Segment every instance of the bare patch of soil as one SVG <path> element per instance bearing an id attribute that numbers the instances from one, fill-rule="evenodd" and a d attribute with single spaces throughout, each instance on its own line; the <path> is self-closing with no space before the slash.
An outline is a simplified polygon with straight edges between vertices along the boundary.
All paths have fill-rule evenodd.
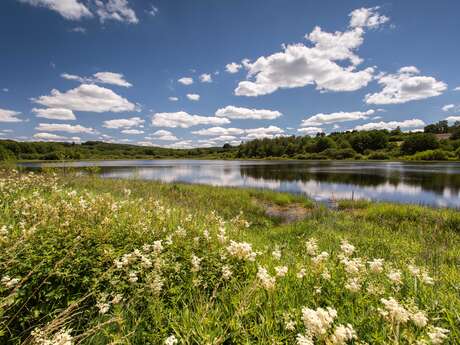
<path id="1" fill-rule="evenodd" d="M 301 204 L 291 204 L 284 206 L 279 205 L 271 203 L 261 203 L 260 201 L 256 201 L 258 205 L 264 209 L 267 216 L 281 219 L 283 224 L 288 224 L 296 222 L 304 219 L 310 214 L 311 210 L 306 208 Z"/>

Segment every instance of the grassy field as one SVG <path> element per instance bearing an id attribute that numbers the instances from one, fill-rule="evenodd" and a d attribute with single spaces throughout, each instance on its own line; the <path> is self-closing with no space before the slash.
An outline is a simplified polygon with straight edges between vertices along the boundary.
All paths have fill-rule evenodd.
<path id="1" fill-rule="evenodd" d="M 0 173 L 0 344 L 11 344 L 294 344 L 460 344 L 460 213 L 452 210 L 437 210 L 415 206 L 342 202 L 337 210 L 328 210 L 300 197 L 259 191 L 124 180 L 103 180 L 94 176 L 80 177 L 69 175 L 19 173 L 9 170 Z M 304 220 L 286 224 L 283 219 L 266 216 L 267 206 L 283 208 L 300 207 L 306 210 Z"/>

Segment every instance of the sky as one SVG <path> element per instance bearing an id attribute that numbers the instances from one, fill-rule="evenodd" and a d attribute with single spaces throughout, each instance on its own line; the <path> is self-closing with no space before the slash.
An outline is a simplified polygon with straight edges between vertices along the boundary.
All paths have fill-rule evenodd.
<path id="1" fill-rule="evenodd" d="M 313 135 L 338 131 L 400 128 L 405 131 L 419 131 L 427 124 L 446 119 L 450 122 L 460 120 L 460 67 L 459 62 L 460 2 L 455 0 L 358 1 L 254 0 L 1 0 L 0 8 L 0 138 L 27 141 L 59 141 L 82 142 L 89 140 L 178 148 L 221 146 L 225 143 L 238 144 L 252 139 L 291 135 Z"/>

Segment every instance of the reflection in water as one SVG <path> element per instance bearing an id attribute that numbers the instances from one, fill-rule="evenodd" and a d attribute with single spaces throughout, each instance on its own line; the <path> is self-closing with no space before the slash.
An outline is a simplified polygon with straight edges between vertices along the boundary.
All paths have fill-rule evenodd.
<path id="1" fill-rule="evenodd" d="M 54 163 L 41 164 L 33 163 L 24 165 L 30 167 L 46 166 L 69 167 L 100 166 L 102 178 L 134 178 L 167 182 L 182 182 L 226 186 L 263 188 L 280 191 L 306 194 L 318 201 L 331 198 L 360 198 L 439 206 L 460 207 L 460 163 L 419 163 L 379 162 L 269 161 L 244 161 L 150 160 L 148 161 L 113 161 Z"/>

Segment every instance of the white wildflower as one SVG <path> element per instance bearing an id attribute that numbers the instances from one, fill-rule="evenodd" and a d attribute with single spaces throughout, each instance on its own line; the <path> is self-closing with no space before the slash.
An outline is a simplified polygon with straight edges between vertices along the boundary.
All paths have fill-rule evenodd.
<path id="1" fill-rule="evenodd" d="M 296 326 L 296 322 L 292 320 L 289 320 L 285 322 L 285 329 L 288 331 L 294 331 Z"/>
<path id="2" fill-rule="evenodd" d="M 441 344 L 446 340 L 448 336 L 449 330 L 443 328 L 437 327 L 432 327 L 428 333 L 427 334 L 433 345 L 437 345 Z"/>
<path id="3" fill-rule="evenodd" d="M 348 324 L 346 325 L 339 325 L 336 327 L 334 332 L 331 337 L 331 343 L 335 345 L 345 345 L 347 342 L 357 338 L 356 333 L 353 328 L 352 325 Z"/>
<path id="4" fill-rule="evenodd" d="M 342 239 L 340 247 L 343 254 L 347 256 L 351 256 L 355 250 L 355 247 L 347 241 Z"/>
<path id="5" fill-rule="evenodd" d="M 375 259 L 373 260 L 368 262 L 370 271 L 374 273 L 381 273 L 383 270 L 384 259 Z"/>
<path id="6" fill-rule="evenodd" d="M 354 277 L 355 278 L 350 278 L 345 285 L 345 288 L 350 291 L 353 292 L 359 292 L 361 289 L 361 283 L 358 278 Z"/>
<path id="7" fill-rule="evenodd" d="M 388 299 L 382 298 L 381 301 L 384 305 L 385 309 L 384 310 L 380 310 L 380 314 L 385 318 L 392 323 L 405 323 L 409 320 L 410 316 L 410 312 L 407 310 L 392 297 Z"/>
<path id="8" fill-rule="evenodd" d="M 16 286 L 20 281 L 20 279 L 16 278 L 11 278 L 7 275 L 5 276 L 3 276 L 1 280 L 2 284 L 7 288 L 10 289 Z"/>
<path id="9" fill-rule="evenodd" d="M 227 248 L 228 253 L 232 256 L 236 257 L 238 259 L 242 260 L 255 261 L 255 259 L 257 255 L 257 253 L 252 250 L 252 245 L 248 243 L 244 242 L 237 242 L 232 240 Z"/>
<path id="10" fill-rule="evenodd" d="M 133 272 L 135 271 L 131 272 L 130 271 L 128 281 L 132 283 L 136 283 L 138 281 L 137 272 Z"/>
<path id="11" fill-rule="evenodd" d="M 313 336 L 321 336 L 327 333 L 330 327 L 337 315 L 337 313 L 335 309 L 328 307 L 324 309 L 320 307 L 315 310 L 304 307 L 302 310 L 302 319 L 306 328 L 310 331 Z"/>
<path id="12" fill-rule="evenodd" d="M 387 275 L 387 276 L 394 284 L 398 285 L 402 284 L 402 274 L 400 270 L 391 270 Z"/>
<path id="13" fill-rule="evenodd" d="M 287 274 L 288 270 L 288 267 L 286 266 L 277 266 L 279 267 L 275 267 L 276 275 L 279 277 L 283 277 Z"/>
<path id="14" fill-rule="evenodd" d="M 177 338 L 173 335 L 169 336 L 165 341 L 164 344 L 167 345 L 174 345 L 178 343 L 178 342 Z"/>
<path id="15" fill-rule="evenodd" d="M 265 289 L 270 290 L 274 288 L 276 282 L 276 278 L 269 275 L 268 271 L 264 268 L 260 266 L 258 268 L 257 277 L 260 281 L 261 284 Z"/>
<path id="16" fill-rule="evenodd" d="M 303 268 L 301 269 L 300 269 L 296 276 L 297 276 L 298 279 L 303 279 L 306 275 L 306 270 L 307 269 Z"/>
<path id="17" fill-rule="evenodd" d="M 311 337 L 307 335 L 297 334 L 297 339 L 296 337 L 297 343 L 297 345 L 314 345 L 314 343 Z"/>
<path id="18" fill-rule="evenodd" d="M 317 239 L 311 238 L 306 243 L 306 250 L 308 255 L 313 256 L 317 255 L 318 251 Z"/>
<path id="19" fill-rule="evenodd" d="M 424 312 L 420 311 L 418 311 L 416 312 L 411 314 L 410 317 L 416 326 L 422 328 L 426 326 L 428 322 L 428 319 Z"/>
<path id="20" fill-rule="evenodd" d="M 433 278 L 429 276 L 427 272 L 423 271 L 420 278 L 422 282 L 428 285 L 434 285 L 434 280 Z"/>
<path id="21" fill-rule="evenodd" d="M 317 266 L 321 264 L 325 261 L 326 261 L 329 256 L 329 254 L 328 253 L 323 251 L 323 252 L 316 256 L 312 258 L 312 260 L 313 264 Z"/>
<path id="22" fill-rule="evenodd" d="M 158 255 L 162 252 L 163 248 L 162 241 L 160 240 L 156 240 L 158 241 L 154 241 L 153 246 L 153 252 L 157 255 Z"/>
<path id="23" fill-rule="evenodd" d="M 355 275 L 359 274 L 361 270 L 363 270 L 365 266 L 362 262 L 361 258 L 355 258 L 351 259 L 351 260 L 346 257 L 340 261 L 344 264 L 346 272 L 351 275 Z"/>
<path id="24" fill-rule="evenodd" d="M 272 256 L 277 260 L 280 260 L 282 255 L 281 256 L 281 252 L 278 248 L 276 249 L 272 252 Z"/>
<path id="25" fill-rule="evenodd" d="M 113 298 L 111 302 L 112 304 L 116 304 L 120 303 L 123 299 L 123 295 L 121 294 L 116 294 Z"/>
<path id="26" fill-rule="evenodd" d="M 201 268 L 200 264 L 201 265 L 202 258 L 200 258 L 194 255 L 192 255 L 191 260 L 192 267 L 191 271 L 194 272 L 196 272 L 200 271 Z"/>
<path id="27" fill-rule="evenodd" d="M 110 308 L 110 304 L 105 302 L 98 302 L 96 305 L 96 306 L 99 310 L 100 315 L 101 314 L 104 314 L 108 312 Z"/>
<path id="28" fill-rule="evenodd" d="M 222 268 L 222 277 L 225 281 L 226 280 L 230 279 L 233 273 L 232 272 L 229 266 L 228 265 L 224 265 Z"/>

